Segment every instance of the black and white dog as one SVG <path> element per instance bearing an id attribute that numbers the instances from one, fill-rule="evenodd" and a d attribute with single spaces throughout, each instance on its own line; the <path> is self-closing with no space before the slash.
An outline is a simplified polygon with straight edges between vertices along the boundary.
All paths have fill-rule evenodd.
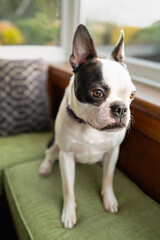
<path id="1" fill-rule="evenodd" d="M 67 88 L 59 109 L 55 124 L 55 141 L 46 151 L 46 156 L 40 167 L 39 172 L 44 175 L 51 172 L 54 161 L 59 158 L 63 187 L 63 194 L 64 200 L 61 221 L 65 228 L 70 229 L 76 224 L 76 207 L 74 191 L 75 167 L 75 162 L 86 163 L 95 163 L 99 161 L 103 161 L 103 171 L 102 192 L 104 209 L 115 214 L 118 210 L 118 204 L 114 194 L 112 184 L 115 165 L 117 161 L 119 152 L 119 147 L 125 136 L 126 130 L 130 122 L 130 104 L 134 97 L 135 93 L 135 87 L 132 82 L 127 69 L 123 62 L 124 58 L 124 34 L 122 30 L 120 37 L 112 53 L 110 59 L 99 59 L 96 52 L 93 41 L 88 31 L 85 26 L 79 25 L 75 33 L 73 44 L 73 51 L 70 60 L 74 73 Z"/>

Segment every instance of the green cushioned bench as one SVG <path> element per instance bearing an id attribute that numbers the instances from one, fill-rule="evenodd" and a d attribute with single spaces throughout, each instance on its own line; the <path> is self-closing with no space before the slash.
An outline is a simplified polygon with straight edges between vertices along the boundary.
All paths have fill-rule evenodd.
<path id="1" fill-rule="evenodd" d="M 6 168 L 14 165 L 20 163 L 36 159 L 44 156 L 46 144 L 49 139 L 52 133 L 48 132 L 41 133 L 43 132 L 39 133 L 30 133 L 15 135 L 14 136 L 0 137 L 0 192 L 2 191 L 3 187 L 2 180 L 3 170 Z"/>
<path id="2" fill-rule="evenodd" d="M 75 189 L 77 206 L 77 210 L 78 224 L 71 230 L 65 230 L 60 223 L 60 215 L 62 207 L 62 193 L 60 172 L 58 163 L 55 164 L 52 174 L 47 177 L 42 177 L 38 175 L 38 169 L 42 159 L 28 162 L 16 165 L 5 170 L 4 179 L 4 186 L 12 214 L 19 236 L 21 240 L 68 240 L 72 239 L 76 240 L 80 240 L 84 239 L 89 240 L 146 240 L 156 240 L 160 239 L 160 206 L 153 200 L 146 195 L 130 180 L 118 170 L 116 170 L 114 181 L 114 188 L 119 204 L 119 214 L 114 214 L 106 213 L 103 208 L 100 196 L 102 173 L 102 168 L 98 165 L 83 165 L 77 164 Z"/>

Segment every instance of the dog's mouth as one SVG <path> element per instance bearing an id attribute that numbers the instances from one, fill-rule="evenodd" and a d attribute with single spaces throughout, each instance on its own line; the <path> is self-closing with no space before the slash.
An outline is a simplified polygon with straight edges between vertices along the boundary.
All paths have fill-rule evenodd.
<path id="1" fill-rule="evenodd" d="M 123 122 L 119 122 L 121 123 L 110 124 L 100 129 L 102 131 L 118 131 L 126 127 L 126 126 Z"/>
<path id="2" fill-rule="evenodd" d="M 123 130 L 121 129 L 126 128 L 126 124 L 122 122 L 118 122 L 120 123 L 109 124 L 102 128 L 96 128 L 97 130 L 101 131 L 105 131 L 110 132 Z M 95 128 L 96 127 L 94 127 L 88 122 L 87 122 L 91 127 Z"/>

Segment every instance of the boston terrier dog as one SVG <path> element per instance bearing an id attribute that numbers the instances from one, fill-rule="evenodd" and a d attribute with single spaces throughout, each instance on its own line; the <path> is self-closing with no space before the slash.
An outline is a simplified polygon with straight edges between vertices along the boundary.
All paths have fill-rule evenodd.
<path id="1" fill-rule="evenodd" d="M 76 212 L 76 207 L 74 191 L 75 169 L 76 162 L 90 164 L 102 161 L 103 167 L 102 194 L 104 209 L 109 212 L 113 213 L 117 213 L 118 209 L 118 205 L 112 186 L 114 170 L 118 158 L 120 145 L 124 138 L 127 129 L 130 124 L 131 115 L 130 112 L 130 104 L 135 95 L 135 87 L 132 82 L 126 66 L 123 61 L 125 57 L 124 50 L 124 33 L 122 30 L 118 41 L 109 59 L 99 59 L 96 52 L 93 41 L 87 29 L 84 25 L 79 25 L 75 33 L 73 41 L 73 50 L 69 60 L 74 73 L 66 90 L 57 115 L 55 123 L 55 140 L 50 143 L 44 160 L 40 166 L 39 173 L 45 175 L 50 173 L 54 162 L 57 158 L 59 159 L 63 190 L 63 197 L 64 199 L 61 220 L 62 225 L 67 229 L 71 229 L 77 223 Z"/>

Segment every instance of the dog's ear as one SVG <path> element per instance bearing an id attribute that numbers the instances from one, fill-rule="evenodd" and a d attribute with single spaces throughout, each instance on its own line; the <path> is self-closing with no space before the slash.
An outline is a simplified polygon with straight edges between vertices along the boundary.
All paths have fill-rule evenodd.
<path id="1" fill-rule="evenodd" d="M 95 49 L 93 41 L 87 29 L 83 24 L 79 25 L 75 33 L 73 41 L 73 48 L 72 53 L 69 60 L 70 60 L 71 66 L 74 68 L 72 69 L 76 69 L 81 65 L 86 63 L 88 59 L 90 59 L 97 58 L 97 54 Z"/>
<path id="2" fill-rule="evenodd" d="M 122 29 L 120 35 L 118 42 L 117 40 L 117 43 L 113 51 L 112 52 L 111 57 L 115 60 L 119 62 L 123 62 L 125 58 L 124 47 L 124 32 Z"/>

